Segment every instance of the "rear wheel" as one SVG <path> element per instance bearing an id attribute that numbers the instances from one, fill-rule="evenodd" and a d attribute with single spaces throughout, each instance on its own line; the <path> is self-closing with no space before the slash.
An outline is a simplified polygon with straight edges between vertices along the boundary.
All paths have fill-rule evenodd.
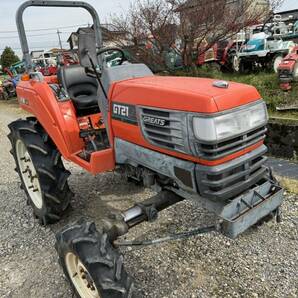
<path id="1" fill-rule="evenodd" d="M 231 58 L 232 64 L 232 68 L 234 72 L 239 72 L 240 66 L 240 60 L 236 53 L 234 55 L 233 54 Z"/>
<path id="2" fill-rule="evenodd" d="M 298 80 L 298 60 L 294 66 L 293 73 L 293 79 L 296 83 Z"/>
<path id="3" fill-rule="evenodd" d="M 16 163 L 16 170 L 20 177 L 21 181 L 21 188 L 24 189 L 28 199 L 28 203 L 32 206 L 34 214 L 40 221 L 40 223 L 44 225 L 57 222 L 68 207 L 71 199 L 73 195 L 68 186 L 67 179 L 70 174 L 64 167 L 61 159 L 61 155 L 47 134 L 33 117 L 26 120 L 17 120 L 9 125 L 10 133 L 8 136 L 12 145 L 12 150 L 10 151 L 14 158 Z"/>
<path id="4" fill-rule="evenodd" d="M 3 91 L 2 95 L 1 93 L 1 98 L 4 100 L 8 100 L 9 98 L 9 96 L 7 92 L 5 91 Z"/>
<path id="5" fill-rule="evenodd" d="M 246 61 L 242 59 L 240 59 L 239 64 L 239 73 L 244 74 L 248 74 L 252 72 L 253 70 L 254 63 L 250 61 Z"/>
<path id="6" fill-rule="evenodd" d="M 235 72 L 239 72 L 239 59 L 235 50 L 233 50 L 228 52 L 228 55 L 226 63 L 222 66 L 222 72 L 226 72 L 224 73 L 230 72 L 228 73 Z"/>
<path id="7" fill-rule="evenodd" d="M 78 297 L 87 298 L 129 298 L 133 297 L 133 283 L 132 279 L 126 272 L 123 266 L 123 257 L 109 242 L 107 234 L 97 231 L 94 223 L 88 222 L 82 219 L 72 225 L 69 225 L 56 235 L 56 247 L 59 257 L 59 261 L 65 274 L 69 280 L 73 289 Z"/>

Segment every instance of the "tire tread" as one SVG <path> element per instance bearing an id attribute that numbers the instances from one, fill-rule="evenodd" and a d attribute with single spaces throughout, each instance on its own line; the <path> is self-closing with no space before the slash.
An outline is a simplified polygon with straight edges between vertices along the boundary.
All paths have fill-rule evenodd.
<path id="1" fill-rule="evenodd" d="M 78 256 L 87 269 L 101 295 L 102 298 L 132 298 L 134 293 L 134 284 L 132 279 L 127 273 L 123 265 L 123 257 L 120 253 L 119 250 L 114 248 L 108 239 L 107 234 L 96 230 L 95 224 L 84 219 L 81 219 L 72 225 L 68 225 L 61 231 L 56 234 L 56 249 L 59 256 L 59 263 L 61 264 L 65 274 L 69 279 L 74 290 L 76 292 L 65 264 L 65 257 L 69 251 Z"/>
<path id="2" fill-rule="evenodd" d="M 21 180 L 21 184 L 24 189 L 35 214 L 42 225 L 54 223 L 58 221 L 69 205 L 73 195 L 69 188 L 67 180 L 70 174 L 64 167 L 61 159 L 61 155 L 52 141 L 37 120 L 33 117 L 29 117 L 25 120 L 19 119 L 9 124 L 10 131 L 8 137 L 12 145 L 12 148 L 10 152 L 14 157 L 17 167 L 16 169 L 21 177 L 18 165 L 15 146 L 17 140 L 20 139 L 25 144 L 33 162 L 38 176 L 42 192 L 43 200 L 45 206 L 40 210 L 36 208 L 31 200 L 29 195 Z"/>

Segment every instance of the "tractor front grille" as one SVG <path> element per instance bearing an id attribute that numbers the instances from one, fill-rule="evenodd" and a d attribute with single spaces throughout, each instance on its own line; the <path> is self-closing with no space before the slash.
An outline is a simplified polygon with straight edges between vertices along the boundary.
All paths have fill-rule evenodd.
<path id="1" fill-rule="evenodd" d="M 187 138 L 186 117 L 185 113 L 166 110 L 162 110 L 142 107 L 140 110 L 140 119 L 142 130 L 144 136 L 151 144 L 156 145 L 160 147 L 173 150 L 184 153 L 189 153 L 188 144 Z"/>
<path id="2" fill-rule="evenodd" d="M 205 159 L 210 160 L 218 159 L 226 156 L 246 148 L 256 143 L 265 139 L 265 135 L 268 129 L 264 126 L 245 133 L 241 135 L 225 141 L 213 144 L 204 143 L 195 141 L 195 146 L 197 153 L 197 155 Z"/>
<path id="3" fill-rule="evenodd" d="M 291 73 L 289 69 L 279 69 L 279 75 L 285 76 L 289 76 Z"/>
<path id="4" fill-rule="evenodd" d="M 267 159 L 264 155 L 268 149 L 263 145 L 257 149 L 247 154 L 229 162 L 217 166 L 207 167 L 198 166 L 196 170 L 197 181 L 201 196 L 215 199 L 224 200 L 229 199 L 241 193 L 253 185 L 259 182 L 266 173 L 268 169 L 263 165 Z"/>
<path id="5" fill-rule="evenodd" d="M 280 69 L 278 73 L 279 73 L 279 78 L 280 82 L 291 82 L 293 78 L 293 76 L 292 72 L 288 69 Z"/>

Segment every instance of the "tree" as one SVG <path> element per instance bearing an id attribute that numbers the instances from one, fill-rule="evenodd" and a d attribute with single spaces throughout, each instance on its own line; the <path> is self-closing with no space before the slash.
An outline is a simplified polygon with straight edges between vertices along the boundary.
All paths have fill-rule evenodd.
<path id="1" fill-rule="evenodd" d="M 119 31 L 126 32 L 126 40 L 121 39 L 115 41 L 118 46 L 129 48 L 131 53 L 137 61 L 143 62 L 156 69 L 158 65 L 161 70 L 166 68 L 166 62 L 164 53 L 168 51 L 172 46 L 177 36 L 178 24 L 177 16 L 175 12 L 175 6 L 164 0 L 138 0 L 131 5 L 127 13 L 124 15 L 113 16 L 112 21 L 113 25 L 118 28 Z"/>
<path id="2" fill-rule="evenodd" d="M 268 0 L 268 5 L 260 9 L 259 0 L 214 0 L 210 1 L 200 0 L 137 0 L 130 8 L 127 14 L 118 16 L 112 18 L 113 25 L 122 31 L 126 32 L 127 40 L 135 50 L 139 60 L 148 64 L 158 64 L 166 68 L 166 62 L 164 53 L 171 48 L 175 48 L 183 58 L 184 65 L 189 66 L 194 66 L 193 54 L 194 50 L 198 51 L 198 56 L 209 49 L 220 40 L 232 38 L 236 33 L 245 28 L 252 25 L 258 24 L 267 19 L 272 12 L 283 0 Z M 175 41 L 180 41 L 180 48 L 175 47 Z M 123 40 L 116 41 L 119 46 L 123 46 Z"/>
<path id="3" fill-rule="evenodd" d="M 6 47 L 3 52 L 0 58 L 0 64 L 1 64 L 3 69 L 7 67 L 9 67 L 13 64 L 20 61 L 19 58 L 12 49 L 11 47 Z"/>
<path id="4" fill-rule="evenodd" d="M 231 38 L 240 31 L 250 26 L 262 23 L 272 15 L 272 11 L 282 3 L 282 0 L 273 0 L 263 1 L 261 5 L 259 0 L 241 0 L 237 1 L 217 0 L 210 1 L 198 0 L 169 0 L 177 7 L 176 11 L 180 13 L 180 35 L 182 40 L 183 48 L 182 52 L 184 64 L 189 66 L 193 64 L 192 53 L 195 48 L 199 55 L 210 49 L 216 43 L 221 40 Z"/>

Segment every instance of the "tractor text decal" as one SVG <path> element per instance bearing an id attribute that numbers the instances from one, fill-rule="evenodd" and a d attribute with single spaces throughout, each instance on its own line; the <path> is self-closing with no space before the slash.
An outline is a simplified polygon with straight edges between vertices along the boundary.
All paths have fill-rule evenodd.
<path id="1" fill-rule="evenodd" d="M 113 107 L 113 114 L 115 114 L 121 116 L 128 117 L 129 115 L 129 107 L 127 106 L 120 105 L 118 104 L 114 104 Z"/>
<path id="2" fill-rule="evenodd" d="M 123 104 L 121 103 L 115 103 L 115 101 L 112 105 L 112 118 L 116 120 L 118 120 L 132 124 L 137 125 L 136 108 L 134 105 Z"/>
<path id="3" fill-rule="evenodd" d="M 150 116 L 143 116 L 143 122 L 149 124 L 154 124 L 160 126 L 165 126 L 166 124 L 166 120 L 164 119 L 159 118 Z"/>

